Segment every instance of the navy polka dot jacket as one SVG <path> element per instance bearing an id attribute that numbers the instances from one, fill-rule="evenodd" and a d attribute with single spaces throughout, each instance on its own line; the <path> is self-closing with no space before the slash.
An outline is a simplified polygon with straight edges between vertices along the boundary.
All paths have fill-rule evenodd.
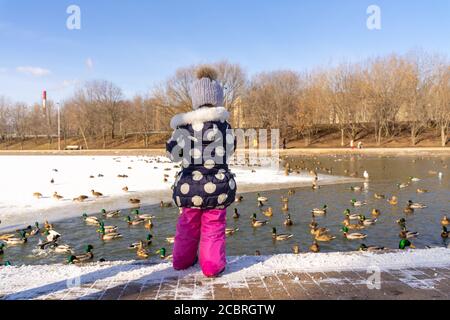
<path id="1" fill-rule="evenodd" d="M 205 107 L 188 113 L 176 115 L 171 122 L 171 126 L 174 130 L 172 137 L 167 143 L 166 148 L 170 159 L 175 162 L 181 162 L 182 170 L 177 174 L 173 189 L 173 199 L 177 206 L 184 208 L 217 209 L 226 208 L 234 202 L 237 188 L 234 176 L 229 170 L 228 161 L 235 151 L 236 141 L 232 128 L 228 122 L 229 114 L 224 107 L 217 107 L 211 108 Z"/>

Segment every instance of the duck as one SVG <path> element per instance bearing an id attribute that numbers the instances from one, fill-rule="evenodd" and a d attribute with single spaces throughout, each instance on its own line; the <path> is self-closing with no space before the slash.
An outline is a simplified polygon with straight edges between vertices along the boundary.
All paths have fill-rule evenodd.
<path id="1" fill-rule="evenodd" d="M 352 199 L 351 202 L 354 207 L 360 207 L 365 205 L 368 203 L 361 201 L 357 201 L 356 199 Z"/>
<path id="2" fill-rule="evenodd" d="M 410 185 L 407 183 L 398 183 L 397 186 L 399 189 L 403 189 L 408 187 Z"/>
<path id="3" fill-rule="evenodd" d="M 381 213 L 382 212 L 378 209 L 374 209 L 371 211 L 371 215 L 375 217 L 378 217 Z"/>
<path id="4" fill-rule="evenodd" d="M 277 231 L 275 227 L 273 228 L 272 229 L 272 238 L 277 241 L 284 241 L 289 239 L 293 237 L 293 234 L 277 234 Z"/>
<path id="5" fill-rule="evenodd" d="M 91 190 L 91 194 L 95 197 L 97 198 L 102 197 L 103 197 L 103 194 L 100 192 L 94 191 L 96 190 Z"/>
<path id="6" fill-rule="evenodd" d="M 402 228 L 406 226 L 406 219 L 404 218 L 400 218 L 402 219 L 396 220 L 396 223 L 402 227 Z"/>
<path id="7" fill-rule="evenodd" d="M 312 214 L 315 216 L 317 216 L 326 215 L 327 213 L 328 206 L 326 205 L 324 205 L 322 209 L 316 208 L 312 210 Z"/>
<path id="8" fill-rule="evenodd" d="M 108 218 L 112 218 L 117 217 L 121 214 L 121 210 L 116 210 L 107 212 L 105 209 L 102 209 L 101 212 L 103 217 Z"/>
<path id="9" fill-rule="evenodd" d="M 169 260 L 173 259 L 173 256 L 172 255 L 168 255 L 166 254 L 167 252 L 165 248 L 162 248 L 155 252 L 160 255 L 159 256 L 161 260 Z"/>
<path id="10" fill-rule="evenodd" d="M 443 230 L 441 234 L 441 236 L 443 239 L 447 239 L 449 237 L 449 233 L 446 226 L 443 226 L 442 229 Z"/>
<path id="11" fill-rule="evenodd" d="M 268 201 L 268 198 L 260 195 L 260 193 L 257 194 L 257 198 L 258 204 L 259 202 L 264 203 Z"/>
<path id="12" fill-rule="evenodd" d="M 73 199 L 74 202 L 83 202 L 89 198 L 89 197 L 84 195 L 80 195 L 80 196 Z"/>
<path id="13" fill-rule="evenodd" d="M 71 254 L 73 253 L 73 249 L 68 245 L 64 244 L 59 244 L 55 243 L 54 248 L 55 253 L 62 254 Z"/>
<path id="14" fill-rule="evenodd" d="M 406 239 L 402 239 L 399 244 L 399 249 L 401 250 L 405 250 L 409 248 L 414 249 L 415 249 L 415 247 L 410 241 Z"/>
<path id="15" fill-rule="evenodd" d="M 375 199 L 379 199 L 379 200 L 387 198 L 386 197 L 386 196 L 382 194 L 375 193 L 374 196 Z"/>
<path id="16" fill-rule="evenodd" d="M 415 238 L 419 236 L 419 233 L 417 232 L 412 232 L 406 229 L 406 227 L 403 227 L 401 233 L 400 231 L 399 237 L 403 239 L 410 239 Z"/>
<path id="17" fill-rule="evenodd" d="M 448 226 L 450 223 L 450 221 L 447 216 L 444 216 L 442 220 L 441 221 L 442 226 Z"/>
<path id="18" fill-rule="evenodd" d="M 4 250 L 5 244 L 4 243 L 0 243 L 0 256 L 3 256 L 4 254 Z"/>
<path id="19" fill-rule="evenodd" d="M 369 180 L 369 175 L 368 171 L 364 171 L 363 176 L 365 180 Z"/>
<path id="20" fill-rule="evenodd" d="M 53 197 L 52 195 L 53 199 L 58 200 L 60 200 L 64 198 L 64 197 L 60 195 L 56 192 L 54 192 Z"/>
<path id="21" fill-rule="evenodd" d="M 122 236 L 120 233 L 114 232 L 107 232 L 103 226 L 98 230 L 96 231 L 100 233 L 100 238 L 102 241 L 106 241 L 118 239 L 122 238 Z"/>
<path id="22" fill-rule="evenodd" d="M 71 255 L 68 259 L 68 264 L 76 264 L 86 262 L 93 259 L 94 258 L 94 254 L 92 252 L 93 248 L 94 249 L 92 245 L 87 245 L 84 254 L 75 255 Z"/>
<path id="23" fill-rule="evenodd" d="M 289 211 L 289 207 L 287 202 L 286 202 L 283 204 L 282 211 L 285 212 Z"/>
<path id="24" fill-rule="evenodd" d="M 239 232 L 239 228 L 226 228 L 225 233 L 228 236 L 234 235 L 238 230 Z"/>
<path id="25" fill-rule="evenodd" d="M 105 229 L 106 233 L 116 233 L 118 231 L 118 227 L 116 226 L 105 226 L 103 221 L 101 221 L 99 225 L 100 225 L 100 227 Z"/>
<path id="26" fill-rule="evenodd" d="M 36 199 L 40 199 L 44 196 L 40 193 L 38 192 L 34 192 L 36 193 L 33 193 L 33 197 L 38 198 Z"/>
<path id="27" fill-rule="evenodd" d="M 366 226 L 360 222 L 356 224 L 352 224 L 350 221 L 350 219 L 346 218 L 343 222 L 342 224 L 350 230 L 360 230 L 365 229 Z"/>
<path id="28" fill-rule="evenodd" d="M 149 230 L 150 230 L 154 227 L 153 220 L 154 219 L 150 219 L 146 220 L 144 227 Z"/>
<path id="29" fill-rule="evenodd" d="M 240 215 L 237 208 L 234 208 L 233 220 L 234 219 L 236 220 L 240 218 Z"/>
<path id="30" fill-rule="evenodd" d="M 330 230 L 326 228 L 322 228 L 314 227 L 313 229 L 312 227 L 310 231 L 311 235 L 316 236 L 328 233 Z"/>
<path id="31" fill-rule="evenodd" d="M 131 204 L 140 204 L 141 202 L 141 200 L 136 198 L 130 198 L 129 201 Z"/>
<path id="32" fill-rule="evenodd" d="M 419 188 L 415 191 L 420 194 L 428 193 L 429 191 L 427 189 Z"/>
<path id="33" fill-rule="evenodd" d="M 351 214 L 351 213 L 350 209 L 346 209 L 344 212 L 344 215 L 350 220 L 359 220 L 360 216 L 359 214 Z"/>
<path id="34" fill-rule="evenodd" d="M 253 214 L 251 222 L 252 226 L 253 227 L 255 228 L 264 226 L 265 225 L 269 222 L 265 220 L 264 221 L 258 220 L 257 219 L 256 213 L 254 214 Z"/>
<path id="35" fill-rule="evenodd" d="M 403 211 L 405 214 L 412 214 L 414 213 L 414 209 L 412 207 L 408 206 L 406 206 Z"/>
<path id="36" fill-rule="evenodd" d="M 384 247 L 372 246 L 368 246 L 363 243 L 364 244 L 361 244 L 358 250 L 359 251 L 370 252 L 374 252 L 386 250 L 385 249 Z"/>
<path id="37" fill-rule="evenodd" d="M 363 190 L 363 187 L 359 186 L 351 186 L 350 189 L 351 191 L 358 192 Z"/>
<path id="38" fill-rule="evenodd" d="M 410 200 L 408 201 L 408 205 L 410 208 L 417 209 L 422 209 L 427 208 L 427 206 L 421 203 L 414 203 L 414 202 Z"/>
<path id="39" fill-rule="evenodd" d="M 312 245 L 309 248 L 311 252 L 316 253 L 320 252 L 320 247 L 318 243 L 316 243 L 318 242 L 314 240 Z"/>
<path id="40" fill-rule="evenodd" d="M 360 215 L 360 221 L 363 225 L 368 226 L 370 226 L 376 224 L 377 220 L 378 219 L 367 219 L 364 215 Z"/>
<path id="41" fill-rule="evenodd" d="M 141 214 L 139 210 L 137 210 L 137 209 L 132 211 L 132 214 L 135 214 L 137 218 L 148 220 L 154 219 L 156 217 L 150 214 Z"/>
<path id="42" fill-rule="evenodd" d="M 125 219 L 125 221 L 130 225 L 134 225 L 132 226 L 139 225 L 145 223 L 145 219 L 139 218 L 138 217 L 133 220 L 132 220 L 130 216 L 127 216 Z"/>
<path id="43" fill-rule="evenodd" d="M 166 240 L 169 244 L 174 244 L 175 240 L 175 237 L 167 237 Z"/>
<path id="44" fill-rule="evenodd" d="M 290 214 L 288 214 L 284 222 L 282 223 L 286 226 L 293 226 L 294 223 L 293 222 L 291 218 Z"/>
<path id="45" fill-rule="evenodd" d="M 268 217 L 273 217 L 273 211 L 271 207 L 267 208 L 269 209 L 263 211 L 263 214 Z"/>
<path id="46" fill-rule="evenodd" d="M 296 245 L 293 245 L 292 249 L 293 253 L 297 255 L 300 254 L 300 249 L 299 245 L 295 244 Z"/>
<path id="47" fill-rule="evenodd" d="M 3 241 L 8 245 L 22 245 L 27 243 L 26 233 L 23 231 L 22 231 L 18 234 L 21 236 L 16 236 L 10 237 L 4 240 Z"/>
<path id="48" fill-rule="evenodd" d="M 40 233 L 40 229 L 39 224 L 38 222 L 35 222 L 35 228 L 32 230 L 31 231 L 29 234 L 29 236 L 34 236 Z"/>
<path id="49" fill-rule="evenodd" d="M 243 201 L 244 199 L 244 197 L 242 196 L 236 196 L 235 201 L 237 203 L 239 203 Z"/>
<path id="50" fill-rule="evenodd" d="M 0 235 L 0 240 L 4 241 L 10 238 L 13 238 L 17 236 L 14 234 L 2 234 L 4 235 Z"/>
<path id="51" fill-rule="evenodd" d="M 398 198 L 395 196 L 393 196 L 389 199 L 388 200 L 389 204 L 393 205 L 397 205 L 398 203 Z"/>
<path id="52" fill-rule="evenodd" d="M 61 236 L 62 235 L 54 230 L 46 230 L 44 233 L 44 234 L 46 237 L 47 242 L 54 242 L 58 240 Z"/>
<path id="53" fill-rule="evenodd" d="M 367 238 L 367 235 L 362 233 L 348 233 L 349 231 L 348 227 L 343 226 L 342 231 L 344 235 L 345 238 L 349 240 L 354 240 L 363 239 Z"/>
<path id="54" fill-rule="evenodd" d="M 153 236 L 150 234 L 148 234 L 145 241 L 141 241 L 133 243 L 128 246 L 128 249 L 138 249 L 141 242 L 144 246 L 150 246 L 152 243 Z"/>
<path id="55" fill-rule="evenodd" d="M 329 242 L 335 239 L 336 239 L 336 237 L 326 233 L 322 234 L 319 234 L 315 235 L 315 240 L 321 242 Z"/>
<path id="56" fill-rule="evenodd" d="M 413 182 L 417 182 L 421 181 L 421 179 L 416 177 L 411 176 L 410 175 L 409 180 Z"/>
<path id="57" fill-rule="evenodd" d="M 128 186 L 126 186 L 122 188 L 122 191 L 127 192 L 129 192 L 129 190 Z"/>
<path id="58" fill-rule="evenodd" d="M 93 216 L 88 216 L 87 213 L 83 213 L 82 217 L 87 224 L 95 225 L 99 225 L 100 224 L 100 220 L 97 217 Z"/>
<path id="59" fill-rule="evenodd" d="M 52 230 L 53 228 L 53 224 L 51 224 L 46 220 L 44 223 L 44 229 L 47 230 Z"/>
<path id="60" fill-rule="evenodd" d="M 292 189 L 291 189 L 289 190 L 288 191 L 288 196 L 292 196 L 295 195 L 296 191 Z"/>
<path id="61" fill-rule="evenodd" d="M 312 229 L 318 227 L 318 224 L 315 220 L 314 214 L 312 217 L 311 223 L 310 221 L 309 227 Z"/>

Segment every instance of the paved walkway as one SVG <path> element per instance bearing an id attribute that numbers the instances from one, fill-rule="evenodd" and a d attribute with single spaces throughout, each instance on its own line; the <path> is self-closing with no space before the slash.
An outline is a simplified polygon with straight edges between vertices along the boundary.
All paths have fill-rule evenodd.
<path id="1" fill-rule="evenodd" d="M 321 299 L 359 299 L 363 300 L 376 299 L 450 299 L 450 268 L 423 268 L 419 269 L 395 270 L 381 272 L 380 285 L 379 289 L 368 289 L 368 272 L 355 271 L 316 273 L 293 273 L 288 270 L 262 276 L 247 277 L 238 282 L 224 282 L 220 279 L 207 279 L 202 276 L 165 278 L 158 281 L 148 281 L 112 282 L 108 284 L 107 289 L 97 290 L 106 286 L 100 280 L 90 285 L 83 285 L 79 288 L 73 288 L 67 292 L 48 295 L 39 299 L 130 300 L 181 300 L 185 299 L 234 300 L 286 300 L 291 299 L 298 300 Z"/>

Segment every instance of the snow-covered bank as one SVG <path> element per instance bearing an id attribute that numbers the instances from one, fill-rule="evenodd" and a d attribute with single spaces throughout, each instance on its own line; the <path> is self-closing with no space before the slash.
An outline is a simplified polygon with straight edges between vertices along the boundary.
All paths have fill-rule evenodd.
<path id="1" fill-rule="evenodd" d="M 48 219 L 53 221 L 81 215 L 83 212 L 94 213 L 102 209 L 124 208 L 129 206 L 128 198 L 140 198 L 143 205 L 155 204 L 162 200 L 166 201 L 171 199 L 171 186 L 174 180 L 174 176 L 178 169 L 164 157 L 130 156 L 0 156 L 0 175 L 2 183 L 0 190 L 0 230 L 4 231 L 25 224 L 31 224 L 36 220 L 40 221 Z M 311 177 L 306 174 L 294 174 L 287 177 L 280 171 L 269 168 L 254 168 L 232 167 L 238 184 L 239 192 L 244 192 L 266 190 L 277 188 L 310 185 Z M 352 182 L 356 180 L 343 177 L 327 176 L 320 176 L 320 182 L 324 184 Z M 91 197 L 86 201 L 80 204 L 72 200 L 81 195 L 85 195 Z M 105 196 L 96 198 L 91 195 L 91 189 L 101 193 Z M 52 197 L 55 192 L 64 198 L 57 200 Z M 35 192 L 42 194 L 42 198 L 38 199 L 32 196 Z M 126 185 L 130 189 L 127 193 L 122 190 Z M 118 178 L 124 174 L 127 178 Z M 168 181 L 163 181 L 166 174 Z"/>
<path id="2" fill-rule="evenodd" d="M 141 262 L 112 262 L 89 264 L 84 266 L 64 265 L 22 266 L 0 267 L 0 294 L 9 299 L 37 299 L 56 293 L 61 297 L 70 292 L 69 298 L 74 298 L 104 290 L 111 285 L 116 285 L 130 281 L 143 282 L 153 282 L 157 283 L 163 279 L 192 276 L 203 277 L 198 266 L 185 271 L 173 271 L 170 262 L 158 264 L 156 260 Z M 320 272 L 354 270 L 373 270 L 375 266 L 383 270 L 398 270 L 414 268 L 439 267 L 450 267 L 450 250 L 443 248 L 434 248 L 425 250 L 397 251 L 379 254 L 354 252 L 355 253 L 335 253 L 263 256 L 259 257 L 248 256 L 227 258 L 229 262 L 225 274 L 220 278 L 213 280 L 209 285 L 225 282 L 240 285 L 245 278 L 258 277 L 278 272 Z M 208 290 L 207 285 L 201 290 Z M 202 298 L 200 292 L 198 298 Z"/>

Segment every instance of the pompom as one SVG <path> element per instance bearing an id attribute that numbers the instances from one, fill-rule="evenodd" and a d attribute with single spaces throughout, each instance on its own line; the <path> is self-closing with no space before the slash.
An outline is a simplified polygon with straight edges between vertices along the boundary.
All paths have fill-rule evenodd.
<path id="1" fill-rule="evenodd" d="M 198 79 L 207 78 L 211 80 L 211 81 L 216 80 L 218 76 L 217 72 L 214 68 L 207 66 L 201 66 L 203 67 L 199 67 L 196 73 L 197 80 Z"/>

